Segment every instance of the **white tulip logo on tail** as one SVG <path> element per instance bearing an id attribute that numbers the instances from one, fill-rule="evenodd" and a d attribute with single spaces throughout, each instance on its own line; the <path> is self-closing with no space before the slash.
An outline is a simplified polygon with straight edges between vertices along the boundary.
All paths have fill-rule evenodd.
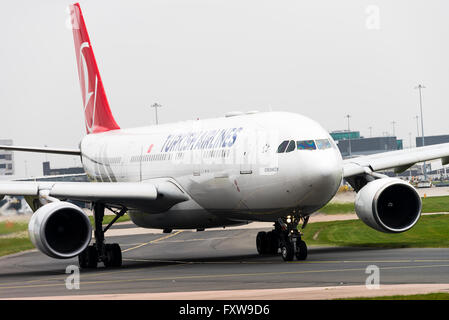
<path id="1" fill-rule="evenodd" d="M 84 107 L 85 119 L 86 127 L 88 132 L 91 133 L 93 132 L 95 121 L 96 102 L 97 94 L 97 88 L 98 80 L 95 74 L 95 86 L 93 92 L 89 92 L 89 85 L 90 85 L 88 68 L 85 57 L 83 53 L 83 48 L 89 48 L 89 42 L 85 42 L 81 44 L 79 51 L 79 69 L 80 67 L 79 73 L 82 78 L 82 83 L 81 87 L 82 93 L 84 99 L 83 103 Z M 94 97 L 93 106 L 89 109 L 87 109 L 91 100 L 92 96 Z"/>

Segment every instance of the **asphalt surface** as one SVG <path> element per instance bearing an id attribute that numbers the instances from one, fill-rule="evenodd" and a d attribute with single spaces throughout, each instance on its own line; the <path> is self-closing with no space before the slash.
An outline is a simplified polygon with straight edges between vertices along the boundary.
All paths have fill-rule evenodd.
<path id="1" fill-rule="evenodd" d="M 310 247 L 307 261 L 284 262 L 280 256 L 258 256 L 255 246 L 255 240 L 258 229 L 244 228 L 240 229 L 205 231 L 201 232 L 183 231 L 174 231 L 169 234 L 141 234 L 109 237 L 105 234 L 109 243 L 118 242 L 123 250 L 123 267 L 115 269 L 107 269 L 102 266 L 94 270 L 81 270 L 79 289 L 66 289 L 66 266 L 77 265 L 77 259 L 59 260 L 50 258 L 35 250 L 0 258 L 0 298 L 39 297 L 140 293 L 192 292 L 224 290 L 241 290 L 364 285 L 367 278 L 366 268 L 370 265 L 375 265 L 380 268 L 380 284 L 434 284 L 449 283 L 449 248 L 431 249 L 383 249 L 328 247 Z"/>

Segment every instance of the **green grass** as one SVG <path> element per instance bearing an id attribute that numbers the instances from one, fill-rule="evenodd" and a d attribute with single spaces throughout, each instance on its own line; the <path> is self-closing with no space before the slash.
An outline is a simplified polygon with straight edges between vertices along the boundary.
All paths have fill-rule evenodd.
<path id="1" fill-rule="evenodd" d="M 449 196 L 440 196 L 436 197 L 427 197 L 422 199 L 422 201 L 423 207 L 422 212 L 426 213 L 443 212 L 449 212 Z"/>
<path id="2" fill-rule="evenodd" d="M 0 225 L 0 235 L 4 235 L 27 230 L 28 224 L 25 222 L 15 222 L 7 221 L 5 222 L 1 222 Z"/>
<path id="3" fill-rule="evenodd" d="M 449 300 L 449 293 L 428 293 L 430 294 L 426 294 L 404 295 L 385 296 L 373 297 L 365 297 L 367 298 L 361 297 L 354 298 L 336 299 L 339 300 Z"/>
<path id="4" fill-rule="evenodd" d="M 449 247 L 449 215 L 433 215 L 429 216 L 422 216 L 418 223 L 410 230 L 406 232 L 398 234 L 390 234 L 379 232 L 367 226 L 360 220 L 355 220 L 324 222 L 310 223 L 305 230 L 303 239 L 309 245 L 321 245 L 367 247 L 396 248 L 419 247 Z"/>
<path id="5" fill-rule="evenodd" d="M 0 256 L 2 256 L 15 253 L 34 248 L 34 246 L 27 236 L 26 238 L 0 238 Z"/>
<path id="6" fill-rule="evenodd" d="M 106 225 L 110 223 L 115 217 L 115 215 L 105 215 L 103 221 L 103 225 Z M 118 219 L 115 223 L 122 222 L 130 221 L 130 217 L 126 214 L 124 215 Z M 89 218 L 93 227 L 94 224 L 94 221 L 93 216 L 89 216 Z"/>
<path id="7" fill-rule="evenodd" d="M 350 202 L 346 203 L 329 203 L 319 210 L 317 210 L 321 213 L 330 214 L 346 214 L 355 213 L 355 206 L 353 202 Z"/>
<path id="8" fill-rule="evenodd" d="M 439 196 L 437 197 L 430 197 L 422 198 L 422 213 L 449 212 L 449 196 Z M 346 214 L 355 213 L 355 206 L 353 202 L 349 202 L 347 203 L 329 203 L 318 211 L 322 213 L 329 214 Z"/>

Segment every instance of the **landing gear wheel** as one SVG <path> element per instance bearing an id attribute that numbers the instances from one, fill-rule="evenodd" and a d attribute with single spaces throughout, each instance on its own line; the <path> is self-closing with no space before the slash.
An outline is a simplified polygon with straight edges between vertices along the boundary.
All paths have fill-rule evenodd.
<path id="1" fill-rule="evenodd" d="M 267 240 L 267 254 L 274 255 L 276 255 L 278 252 L 279 247 L 279 243 L 277 235 L 272 231 L 268 232 L 267 232 L 266 236 Z"/>
<path id="2" fill-rule="evenodd" d="M 306 260 L 308 251 L 307 246 L 305 242 L 301 240 L 300 239 L 297 243 L 297 246 L 295 255 L 298 261 L 299 260 Z"/>
<path id="3" fill-rule="evenodd" d="M 292 243 L 290 242 L 286 242 L 281 245 L 281 254 L 284 261 L 292 261 L 294 256 L 294 248 Z"/>
<path id="4" fill-rule="evenodd" d="M 83 252 L 78 255 L 79 264 L 80 268 L 85 268 L 85 269 L 89 268 L 94 269 L 92 268 L 97 268 L 98 259 L 98 255 L 97 250 L 95 246 L 89 245 Z"/>
<path id="5" fill-rule="evenodd" d="M 267 233 L 265 232 L 259 232 L 257 235 L 256 240 L 256 244 L 257 250 L 260 255 L 266 254 L 267 252 Z"/>
<path id="6" fill-rule="evenodd" d="M 121 250 L 120 246 L 116 243 L 112 244 L 107 244 L 105 245 L 105 249 L 106 257 L 104 261 L 104 265 L 107 267 L 120 267 L 122 264 L 122 257 Z"/>

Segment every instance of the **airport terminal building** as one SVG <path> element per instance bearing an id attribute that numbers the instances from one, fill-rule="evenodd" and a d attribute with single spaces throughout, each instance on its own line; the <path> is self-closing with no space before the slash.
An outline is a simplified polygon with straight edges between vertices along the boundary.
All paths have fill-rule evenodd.
<path id="1" fill-rule="evenodd" d="M 424 136 L 424 144 L 425 146 L 439 144 L 445 143 L 449 143 L 449 135 L 437 135 L 433 136 Z M 422 136 L 420 137 L 416 137 L 416 146 L 419 147 L 423 146 Z"/>
<path id="2" fill-rule="evenodd" d="M 4 150 L 0 150 L 0 175 L 14 175 L 14 163 L 13 152 L 11 151 Z M 11 139 L 0 139 L 0 145 L 13 145 L 13 140 Z"/>
<path id="3" fill-rule="evenodd" d="M 43 170 L 43 174 L 44 176 L 65 175 L 84 174 L 85 172 L 83 167 L 77 167 L 57 168 L 51 168 L 50 162 L 48 161 L 42 163 Z M 86 178 L 82 180 L 75 179 L 74 177 L 69 177 L 71 178 L 67 178 L 67 181 L 87 181 L 87 178 Z"/>
<path id="4" fill-rule="evenodd" d="M 366 155 L 403 149 L 403 145 L 402 140 L 397 139 L 395 136 L 386 136 L 365 138 L 360 136 L 359 131 L 335 131 L 330 133 L 330 134 L 337 144 L 343 158 Z"/>

